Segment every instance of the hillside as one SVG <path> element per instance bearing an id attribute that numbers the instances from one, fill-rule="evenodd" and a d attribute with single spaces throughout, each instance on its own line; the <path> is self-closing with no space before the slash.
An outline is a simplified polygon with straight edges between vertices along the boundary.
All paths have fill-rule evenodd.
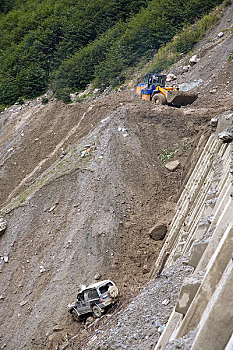
<path id="1" fill-rule="evenodd" d="M 176 302 L 184 276 L 190 275 L 190 268 L 181 266 L 178 259 L 175 269 L 168 270 L 161 280 L 152 279 L 156 262 L 165 240 L 154 241 L 148 236 L 149 229 L 158 223 L 164 222 L 170 230 L 178 199 L 211 133 L 210 119 L 233 109 L 232 49 L 233 45 L 232 21 L 233 15 L 233 4 L 222 11 L 221 21 L 193 48 L 201 60 L 187 71 L 183 71 L 183 64 L 189 60 L 189 53 L 170 70 L 177 75 L 178 83 L 193 84 L 200 95 L 193 105 L 178 109 L 167 106 L 157 106 L 136 96 L 134 87 L 102 95 L 88 101 L 65 104 L 52 96 L 47 104 L 42 103 L 42 97 L 6 108 L 0 115 L 0 132 L 1 214 L 7 222 L 7 228 L 0 238 L 1 311 L 1 348 L 8 350 L 55 349 L 150 349 L 155 347 L 160 334 L 154 331 L 156 312 L 160 313 L 161 326 L 165 325 Z M 73 321 L 67 310 L 68 303 L 74 301 L 81 284 L 92 284 L 96 279 L 97 274 L 102 279 L 113 279 L 120 288 L 121 298 L 117 316 L 106 315 L 95 325 L 86 330 L 85 325 Z M 172 151 L 181 166 L 172 173 L 162 165 L 161 159 Z M 9 8 L 5 10 L 9 15 L 24 8 L 24 2 L 17 9 Z M 161 304 L 169 295 L 169 305 L 161 310 Z M 148 2 L 137 2 L 144 6 Z M 140 307 L 143 299 L 144 310 Z M 217 36 L 222 31 L 224 36 Z"/>
<path id="2" fill-rule="evenodd" d="M 115 1 L 91 0 L 85 1 L 85 7 L 82 1 L 56 1 L 52 0 L 36 1 L 29 0 L 22 2 L 1 1 L 0 29 L 1 33 L 0 44 L 0 105 L 9 105 L 27 98 L 32 98 L 40 95 L 50 88 L 54 90 L 56 96 L 66 102 L 69 102 L 69 93 L 83 89 L 88 83 L 92 82 L 102 90 L 109 85 L 119 86 L 126 80 L 125 69 L 134 66 L 143 59 L 147 60 L 151 58 L 160 46 L 168 42 L 185 25 L 192 23 L 215 6 L 223 2 L 219 0 L 190 0 L 186 1 L 178 0 L 165 1 L 161 0 L 145 0 Z"/>

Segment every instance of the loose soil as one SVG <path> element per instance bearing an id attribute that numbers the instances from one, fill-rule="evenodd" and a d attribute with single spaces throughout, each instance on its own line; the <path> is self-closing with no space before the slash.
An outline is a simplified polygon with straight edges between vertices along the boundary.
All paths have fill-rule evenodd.
<path id="1" fill-rule="evenodd" d="M 0 238 L 1 314 L 1 347 L 8 350 L 19 349 L 56 349 L 58 345 L 64 345 L 66 339 L 74 336 L 78 345 L 83 338 L 93 336 L 98 329 L 98 324 L 86 331 L 83 325 L 73 321 L 67 311 L 67 303 L 74 301 L 81 284 L 91 284 L 97 272 L 101 275 L 101 279 L 113 279 L 120 288 L 122 306 L 141 291 L 144 285 L 149 282 L 153 268 L 163 242 L 151 240 L 148 235 L 149 228 L 161 221 L 170 224 L 178 197 L 198 155 L 195 149 L 201 137 L 203 146 L 211 131 L 208 125 L 211 118 L 233 107 L 232 94 L 233 89 L 232 68 L 233 62 L 227 60 L 232 42 L 232 34 L 228 34 L 212 48 L 208 48 L 208 38 L 201 46 L 207 48 L 201 59 L 189 72 L 179 76 L 180 81 L 191 82 L 201 76 L 203 82 L 198 86 L 199 98 L 193 105 L 178 109 L 165 106 L 156 106 L 149 102 L 142 100 L 130 89 L 86 102 L 67 105 L 55 100 L 44 106 L 39 99 L 21 106 L 15 105 L 0 114 L 1 196 L 1 207 L 8 224 L 6 231 Z M 171 173 L 162 165 L 161 158 L 164 149 L 176 151 L 173 159 L 178 159 L 182 165 L 175 171 Z M 162 325 L 167 322 L 171 306 L 160 321 Z M 127 349 L 135 349 L 132 332 Z M 208 66 L 218 58 L 218 51 L 221 56 L 221 64 Z M 142 337 L 149 345 L 152 341 L 148 333 Z M 146 290 L 153 290 L 153 284 L 159 289 L 157 280 Z M 174 304 L 179 284 L 171 299 Z M 215 41 L 217 32 L 208 33 Z M 227 10 L 227 16 L 232 13 L 232 5 Z M 133 332 L 133 323 L 127 330 Z"/>

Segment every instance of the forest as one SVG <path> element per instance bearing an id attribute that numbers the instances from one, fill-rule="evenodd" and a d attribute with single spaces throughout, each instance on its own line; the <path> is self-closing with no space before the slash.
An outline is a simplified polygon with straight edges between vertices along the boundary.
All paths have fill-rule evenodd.
<path id="1" fill-rule="evenodd" d="M 125 82 L 127 68 L 136 66 L 141 60 L 149 61 L 161 46 L 162 47 L 186 26 L 192 24 L 214 7 L 222 3 L 223 0 L 86 0 L 0 0 L 0 105 L 6 106 L 27 98 L 33 98 L 42 94 L 48 89 L 52 89 L 57 97 L 69 103 L 69 93 L 84 89 L 87 84 L 91 83 L 102 90 L 109 85 L 118 86 Z M 188 50 L 188 46 L 180 49 L 183 53 Z"/>

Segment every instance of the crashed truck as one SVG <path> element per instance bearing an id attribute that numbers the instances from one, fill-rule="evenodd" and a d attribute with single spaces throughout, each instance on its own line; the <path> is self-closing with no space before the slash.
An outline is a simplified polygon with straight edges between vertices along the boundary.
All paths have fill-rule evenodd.
<path id="1" fill-rule="evenodd" d="M 177 86 L 167 87 L 166 84 L 167 74 L 162 74 L 148 73 L 146 76 L 145 83 L 141 83 L 137 85 L 136 92 L 140 94 L 141 98 L 146 100 L 151 101 L 156 104 L 164 105 L 168 105 L 172 106 L 177 107 L 185 106 L 191 104 L 196 100 L 198 96 L 196 92 L 188 92 L 180 91 Z"/>
<path id="2" fill-rule="evenodd" d="M 75 302 L 68 305 L 68 310 L 76 321 L 80 321 L 82 317 L 87 317 L 89 314 L 97 318 L 101 317 L 103 313 L 105 313 L 107 309 L 116 303 L 118 299 L 119 294 L 118 289 L 114 283 L 110 280 L 104 280 L 91 285 L 82 289 L 78 294 Z"/>

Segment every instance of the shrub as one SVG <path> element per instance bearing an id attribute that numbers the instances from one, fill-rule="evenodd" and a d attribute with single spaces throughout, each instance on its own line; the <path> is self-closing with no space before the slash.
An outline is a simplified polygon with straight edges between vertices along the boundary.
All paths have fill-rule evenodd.
<path id="1" fill-rule="evenodd" d="M 50 100 L 46 97 L 42 97 L 42 104 L 47 104 L 49 101 Z"/>
<path id="2" fill-rule="evenodd" d="M 65 103 L 69 103 L 71 102 L 70 95 L 70 89 L 67 87 L 63 87 L 65 88 L 58 89 L 55 94 L 55 98 L 56 97 L 61 100 Z"/>

